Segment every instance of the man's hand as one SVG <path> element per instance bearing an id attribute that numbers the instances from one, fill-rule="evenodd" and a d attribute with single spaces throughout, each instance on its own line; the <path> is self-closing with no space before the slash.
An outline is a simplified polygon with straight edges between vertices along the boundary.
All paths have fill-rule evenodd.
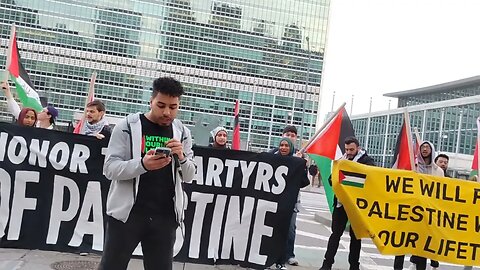
<path id="1" fill-rule="evenodd" d="M 157 170 L 162 168 L 168 165 L 171 161 L 171 157 L 169 156 L 159 155 L 155 155 L 155 151 L 156 150 L 152 149 L 147 152 L 143 158 L 143 164 L 146 170 L 150 171 L 153 170 Z"/>
<path id="2" fill-rule="evenodd" d="M 183 160 L 185 158 L 183 152 L 183 146 L 181 142 L 175 139 L 172 139 L 168 141 L 165 146 L 171 148 L 172 155 L 176 153 L 179 159 L 179 160 Z"/>
<path id="3" fill-rule="evenodd" d="M 95 137 L 98 139 L 103 139 L 106 137 L 102 134 L 100 133 L 96 133 L 98 134 L 95 134 Z"/>

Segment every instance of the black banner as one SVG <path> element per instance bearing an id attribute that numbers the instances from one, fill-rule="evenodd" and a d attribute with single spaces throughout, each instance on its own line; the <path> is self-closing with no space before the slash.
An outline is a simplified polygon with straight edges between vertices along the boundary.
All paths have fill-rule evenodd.
<path id="1" fill-rule="evenodd" d="M 1 247 L 36 249 L 75 252 L 86 252 L 101 251 L 103 247 L 105 204 L 110 182 L 102 174 L 103 160 L 107 142 L 92 137 L 34 128 L 21 127 L 0 122 L 0 225 Z M 178 230 L 175 251 L 177 261 L 210 264 L 237 264 L 248 267 L 260 268 L 274 263 L 284 252 L 290 217 L 293 211 L 302 177 L 306 177 L 304 160 L 296 157 L 286 157 L 270 154 L 198 147 L 194 149 L 198 172 L 193 182 L 183 184 L 188 198 L 185 221 L 185 231 Z"/>

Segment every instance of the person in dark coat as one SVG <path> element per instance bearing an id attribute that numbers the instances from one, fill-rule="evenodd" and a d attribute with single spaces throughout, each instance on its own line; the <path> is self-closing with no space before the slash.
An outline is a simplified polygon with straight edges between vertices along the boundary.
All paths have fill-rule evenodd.
<path id="1" fill-rule="evenodd" d="M 340 239 L 346 227 L 348 219 L 345 209 L 339 200 L 334 196 L 334 209 L 332 215 L 332 223 L 331 225 L 332 233 L 328 241 L 327 249 L 322 266 L 319 270 L 331 270 L 334 263 L 334 258 L 338 249 Z M 359 146 L 359 141 L 354 137 L 347 137 L 344 142 L 345 144 L 345 153 L 342 158 L 357 162 L 362 164 L 374 166 L 375 164 L 372 158 L 367 155 L 366 151 Z M 360 265 L 359 261 L 361 248 L 361 240 L 357 239 L 351 227 L 350 228 L 350 238 L 349 258 L 350 270 L 360 270 Z"/>

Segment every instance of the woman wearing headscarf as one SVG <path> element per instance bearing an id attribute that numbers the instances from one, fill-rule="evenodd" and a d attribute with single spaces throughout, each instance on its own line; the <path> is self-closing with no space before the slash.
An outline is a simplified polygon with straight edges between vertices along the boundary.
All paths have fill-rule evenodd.
<path id="1" fill-rule="evenodd" d="M 212 130 L 211 133 L 213 139 L 213 143 L 212 143 L 208 146 L 215 148 L 226 149 L 227 147 L 227 140 L 228 142 L 227 135 L 227 131 L 224 127 L 220 126 Z"/>
<path id="2" fill-rule="evenodd" d="M 275 269 L 287 269 L 285 265 L 287 262 L 292 265 L 298 265 L 298 262 L 295 258 L 294 251 L 294 247 L 296 232 L 296 218 L 298 211 L 298 205 L 300 201 L 300 191 L 298 190 L 297 202 L 295 205 L 290 221 L 285 252 L 281 257 L 277 260 Z M 291 140 L 287 137 L 283 137 L 280 141 L 278 148 L 279 149 L 273 153 L 282 156 L 294 156 L 295 152 L 294 146 Z M 307 174 L 307 171 L 305 170 L 304 174 L 298 176 L 303 178 L 303 182 L 301 178 L 301 183 L 300 187 L 304 187 L 310 184 Z"/>
<path id="3" fill-rule="evenodd" d="M 17 120 L 17 124 L 21 126 L 25 126 L 34 127 L 36 126 L 37 118 L 37 114 L 34 109 L 30 108 L 22 108 L 20 112 Z"/>
<path id="4" fill-rule="evenodd" d="M 285 137 L 281 139 L 279 144 L 278 151 L 274 153 L 277 154 L 284 156 L 293 156 L 294 152 L 294 147 L 292 142 L 289 138 Z"/>

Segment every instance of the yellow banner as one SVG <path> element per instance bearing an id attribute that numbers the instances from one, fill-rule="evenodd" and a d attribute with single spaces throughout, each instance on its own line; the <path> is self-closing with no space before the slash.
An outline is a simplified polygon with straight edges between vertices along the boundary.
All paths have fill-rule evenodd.
<path id="1" fill-rule="evenodd" d="M 334 161 L 332 176 L 333 188 L 337 197 L 344 206 L 356 236 L 360 238 L 371 238 L 381 253 L 393 255 L 411 254 L 432 259 L 461 265 L 480 266 L 480 183 L 450 178 L 429 176 L 410 171 L 388 169 L 363 165 L 355 162 L 344 160 Z"/>

